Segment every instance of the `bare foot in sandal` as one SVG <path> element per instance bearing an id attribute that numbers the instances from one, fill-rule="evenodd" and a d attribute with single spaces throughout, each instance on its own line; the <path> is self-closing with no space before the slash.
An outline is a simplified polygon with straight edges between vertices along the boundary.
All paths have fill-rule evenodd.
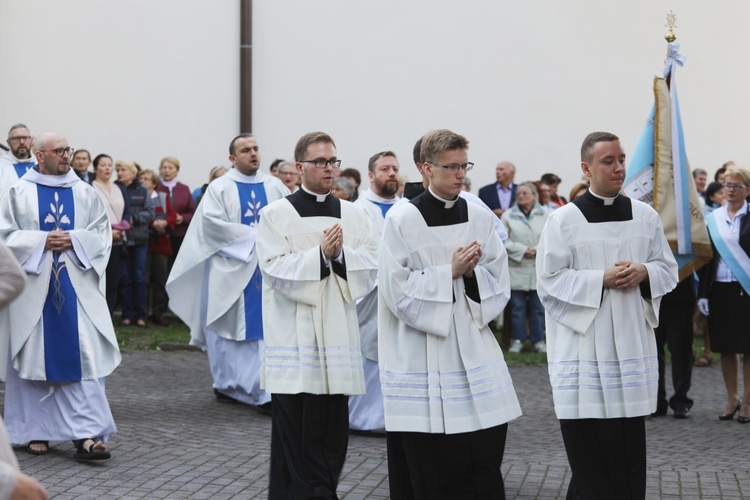
<path id="1" fill-rule="evenodd" d="M 87 439 L 83 440 L 78 440 L 75 444 L 77 450 L 74 458 L 81 460 L 105 460 L 110 458 L 111 454 L 106 449 L 106 447 L 102 441 L 95 442 L 93 439 Z"/>
<path id="2" fill-rule="evenodd" d="M 43 455 L 49 452 L 49 441 L 30 441 L 26 448 L 27 452 L 34 455 Z"/>

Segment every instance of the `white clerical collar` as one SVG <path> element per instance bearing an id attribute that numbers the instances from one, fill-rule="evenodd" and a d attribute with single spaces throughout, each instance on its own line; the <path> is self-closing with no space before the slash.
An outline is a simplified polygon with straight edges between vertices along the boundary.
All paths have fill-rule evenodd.
<path id="1" fill-rule="evenodd" d="M 377 203 L 386 204 L 394 204 L 399 199 L 396 195 L 392 198 L 386 199 L 388 198 L 383 198 L 374 193 L 372 189 L 368 189 L 360 194 L 360 197 Z"/>
<path id="2" fill-rule="evenodd" d="M 311 192 L 310 190 L 306 188 L 304 184 L 300 186 L 302 190 L 311 195 L 316 197 L 316 201 L 320 203 L 325 202 L 326 198 L 330 193 L 330 190 L 328 193 L 324 194 L 319 194 Z"/>
<path id="3" fill-rule="evenodd" d="M 27 171 L 22 177 L 22 179 L 38 184 L 51 187 L 68 187 L 76 182 L 80 182 L 81 180 L 75 173 L 71 167 L 66 174 L 58 175 L 51 175 L 43 174 L 32 168 Z"/>
<path id="4" fill-rule="evenodd" d="M 431 195 L 438 200 L 444 203 L 446 209 L 451 209 L 460 197 L 458 196 L 453 200 L 447 200 L 436 195 L 432 189 L 431 190 L 431 186 L 429 186 L 428 189 Z"/>
<path id="5" fill-rule="evenodd" d="M 11 151 L 6 151 L 5 154 L 10 162 L 14 164 L 27 163 L 34 163 L 35 158 L 32 154 L 29 158 L 21 159 L 20 159 L 14 156 Z"/>
<path id="6" fill-rule="evenodd" d="M 232 173 L 231 174 L 230 178 L 242 183 L 258 183 L 263 181 L 263 175 L 260 171 L 256 171 L 255 175 L 247 175 L 240 172 L 240 171 L 233 167 L 228 173 Z"/>
<path id="7" fill-rule="evenodd" d="M 619 194 L 617 196 L 613 197 L 606 197 L 596 194 L 589 186 L 589 193 L 595 197 L 603 201 L 603 204 L 606 206 L 612 205 Z"/>

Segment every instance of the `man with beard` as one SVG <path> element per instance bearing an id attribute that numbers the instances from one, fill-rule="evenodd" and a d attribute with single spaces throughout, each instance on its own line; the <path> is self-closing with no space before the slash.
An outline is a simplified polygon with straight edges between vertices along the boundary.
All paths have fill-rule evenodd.
<path id="1" fill-rule="evenodd" d="M 79 460 L 99 460 L 111 458 L 103 443 L 117 431 L 105 392 L 104 378 L 119 365 L 121 356 L 103 290 L 106 270 L 112 243 L 111 228 L 105 206 L 92 187 L 84 183 L 70 170 L 69 163 L 72 151 L 66 138 L 58 134 L 47 133 L 39 136 L 33 148 L 38 164 L 0 196 L 0 236 L 12 250 L 27 274 L 27 289 L 8 307 L 9 329 L 0 331 L 0 374 L 7 375 L 5 397 L 5 419 L 11 443 L 18 445 L 28 443 L 27 452 L 38 455 L 49 452 L 49 441 L 73 440 Z"/>
<path id="2" fill-rule="evenodd" d="M 382 391 L 381 391 L 377 350 L 377 311 L 378 303 L 377 286 L 357 304 L 357 310 L 361 340 L 366 390 L 364 395 L 352 396 L 349 400 L 349 428 L 358 431 L 372 431 L 384 429 L 385 425 Z M 363 208 L 377 230 L 381 235 L 386 214 L 394 205 L 398 198 L 395 195 L 398 189 L 399 164 L 395 152 L 383 151 L 372 156 L 368 163 L 370 189 L 361 193 L 355 204 Z"/>
<path id="3" fill-rule="evenodd" d="M 252 405 L 262 411 L 267 411 L 272 397 L 260 388 L 260 369 L 264 345 L 263 338 L 261 288 L 262 282 L 255 245 L 260 212 L 267 204 L 287 196 L 289 192 L 279 179 L 259 171 L 260 161 L 259 148 L 255 138 L 248 134 L 242 134 L 232 140 L 229 147 L 229 159 L 235 167 L 224 175 L 209 183 L 186 234 L 185 243 L 177 257 L 166 286 L 170 297 L 170 308 L 191 328 L 191 344 L 206 348 L 214 383 L 214 395 L 222 402 L 240 402 Z"/>
<path id="4" fill-rule="evenodd" d="M 0 192 L 11 186 L 31 168 L 37 164 L 37 160 L 32 154 L 32 147 L 34 143 L 34 139 L 30 134 L 28 127 L 22 123 L 18 123 L 13 125 L 10 129 L 7 140 L 10 150 L 0 155 Z"/>

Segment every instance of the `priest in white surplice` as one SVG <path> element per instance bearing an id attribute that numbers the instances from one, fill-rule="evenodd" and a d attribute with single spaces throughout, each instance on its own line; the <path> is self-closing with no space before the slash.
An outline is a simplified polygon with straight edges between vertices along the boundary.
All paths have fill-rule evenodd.
<path id="1" fill-rule="evenodd" d="M 365 394 L 349 397 L 349 427 L 356 431 L 383 431 L 385 427 L 383 402 L 377 353 L 377 319 L 378 293 L 376 287 L 357 303 L 357 310 L 361 340 L 366 389 Z M 372 156 L 368 163 L 368 175 L 371 188 L 361 193 L 354 204 L 363 209 L 381 236 L 386 215 L 398 200 L 397 196 L 399 165 L 396 155 L 390 151 L 383 151 Z"/>
<path id="2" fill-rule="evenodd" d="M 73 440 L 77 449 L 76 458 L 87 460 L 110 458 L 103 442 L 117 430 L 105 395 L 104 379 L 122 361 L 104 294 L 104 275 L 111 247 L 110 225 L 105 207 L 91 186 L 81 181 L 69 166 L 72 151 L 64 137 L 57 134 L 43 134 L 37 139 L 34 149 L 39 165 L 26 173 L 19 182 L 3 193 L 0 203 L 0 234 L 27 272 L 27 286 L 20 298 L 9 306 L 10 332 L 3 331 L 0 373 L 7 374 L 5 408 L 5 420 L 13 444 L 30 443 L 27 449 L 30 453 L 41 454 L 48 452 L 49 441 Z"/>
<path id="3" fill-rule="evenodd" d="M 660 300 L 678 284 L 677 265 L 664 234 L 660 217 L 650 206 L 619 194 L 625 175 L 625 155 L 616 135 L 596 131 L 585 138 L 581 149 L 582 169 L 591 186 L 585 195 L 552 212 L 542 232 L 537 252 L 538 293 L 546 312 L 549 372 L 555 406 L 572 471 L 568 498 L 599 499 L 617 499 L 646 498 L 646 442 L 644 418 L 656 410 L 658 367 L 654 329 L 658 323 Z"/>
<path id="4" fill-rule="evenodd" d="M 374 287 L 377 273 L 377 233 L 361 209 L 330 194 L 335 171 L 340 165 L 332 137 L 320 132 L 312 132 L 300 138 L 295 148 L 296 167 L 301 174 L 302 188 L 284 199 L 270 204 L 263 210 L 258 230 L 257 251 L 263 278 L 263 305 L 265 348 L 261 386 L 272 395 L 271 476 L 269 498 L 336 498 L 336 488 L 348 445 L 348 396 L 364 393 L 365 387 L 355 300 L 364 296 Z"/>
<path id="5" fill-rule="evenodd" d="M 34 137 L 30 135 L 29 129 L 23 124 L 17 123 L 10 128 L 7 141 L 10 148 L 10 151 L 0 151 L 0 192 L 4 191 L 17 182 L 26 172 L 37 164 L 37 160 L 32 153 L 32 147 L 34 143 Z"/>
<path id="6" fill-rule="evenodd" d="M 501 313 L 511 295 L 506 251 L 495 230 L 495 216 L 482 208 L 459 197 L 467 171 L 474 165 L 467 161 L 468 140 L 446 129 L 426 133 L 421 144 L 421 162 L 430 181 L 428 189 L 401 207 L 391 210 L 386 220 L 380 255 L 378 345 L 387 434 L 390 492 L 392 498 L 504 498 L 504 485 L 500 469 L 509 422 L 522 414 L 501 349 L 487 324 Z"/>
<path id="7" fill-rule="evenodd" d="M 214 394 L 222 402 L 241 402 L 265 409 L 270 406 L 271 396 L 260 388 L 260 370 L 263 348 L 261 287 L 262 283 L 255 246 L 260 212 L 263 207 L 290 194 L 288 190 L 278 178 L 259 172 L 260 158 L 257 140 L 248 134 L 242 134 L 231 141 L 229 149 L 233 169 L 210 183 L 193 217 L 167 283 L 171 310 L 191 328 L 191 344 L 206 348 L 214 384 Z"/>

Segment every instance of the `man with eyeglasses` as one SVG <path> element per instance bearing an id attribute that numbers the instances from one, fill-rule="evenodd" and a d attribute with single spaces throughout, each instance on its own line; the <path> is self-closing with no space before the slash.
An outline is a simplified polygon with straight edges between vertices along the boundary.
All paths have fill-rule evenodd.
<path id="1" fill-rule="evenodd" d="M 4 190 L 12 185 L 30 169 L 38 163 L 32 152 L 32 147 L 34 143 L 34 139 L 30 134 L 28 127 L 21 123 L 17 123 L 10 128 L 7 139 L 9 150 L 0 155 L 0 191 Z"/>
<path id="2" fill-rule="evenodd" d="M 377 273 L 377 233 L 361 209 L 330 194 L 335 172 L 340 166 L 333 139 L 324 132 L 312 132 L 300 138 L 295 148 L 296 167 L 302 178 L 302 188 L 291 195 L 264 208 L 258 228 L 257 249 L 263 281 L 264 327 L 265 348 L 261 386 L 272 395 L 271 473 L 269 498 L 337 498 L 336 489 L 348 446 L 348 396 L 365 393 L 358 323 L 355 302 L 373 288 Z"/>
<path id="3" fill-rule="evenodd" d="M 39 455 L 49 453 L 49 441 L 73 440 L 76 451 L 75 458 L 81 460 L 101 460 L 111 458 L 104 443 L 117 430 L 105 394 L 104 380 L 120 363 L 121 357 L 103 289 L 106 268 L 111 248 L 111 230 L 105 206 L 92 187 L 82 181 L 69 167 L 73 150 L 64 136 L 47 132 L 37 138 L 33 151 L 39 163 L 0 196 L 0 236 L 12 250 L 27 274 L 27 285 L 19 299 L 8 307 L 8 323 L 4 324 L 1 334 L 0 373 L 7 375 L 5 397 L 5 419 L 12 444 L 25 445 L 29 453 Z"/>
<path id="4" fill-rule="evenodd" d="M 455 499 L 460 498 L 505 498 L 501 466 L 509 422 L 522 414 L 501 349 L 488 324 L 501 313 L 511 295 L 506 252 L 494 226 L 496 216 L 461 197 L 464 178 L 473 165 L 468 159 L 468 139 L 448 130 L 436 130 L 422 137 L 420 159 L 429 183 L 427 190 L 398 209 L 392 209 L 385 223 L 379 261 L 378 355 L 385 412 L 388 452 L 388 466 L 391 498 Z"/>
<path id="5" fill-rule="evenodd" d="M 264 346 L 261 289 L 262 281 L 255 244 L 262 207 L 289 195 L 289 190 L 275 177 L 260 171 L 260 155 L 257 140 L 251 134 L 240 134 L 229 143 L 229 160 L 235 166 L 224 175 L 209 183 L 185 236 L 185 243 L 177 257 L 166 286 L 170 299 L 170 308 L 190 327 L 192 344 L 206 349 L 213 379 L 214 394 L 220 402 L 249 404 L 265 414 L 270 411 L 271 396 L 260 388 L 260 369 Z"/>

